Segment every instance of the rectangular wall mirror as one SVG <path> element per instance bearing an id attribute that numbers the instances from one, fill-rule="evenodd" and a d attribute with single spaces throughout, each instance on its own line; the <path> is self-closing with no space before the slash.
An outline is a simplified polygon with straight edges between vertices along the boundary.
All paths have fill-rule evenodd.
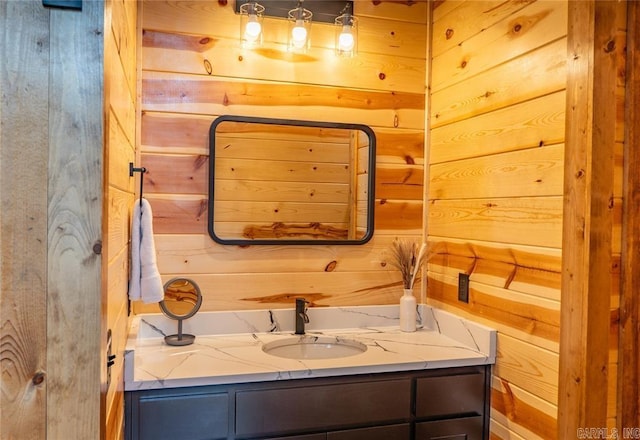
<path id="1" fill-rule="evenodd" d="M 218 243 L 234 245 L 261 244 L 364 244 L 372 237 L 374 228 L 375 134 L 367 125 L 234 116 L 221 116 L 212 123 L 210 130 L 210 172 L 208 226 L 210 236 Z"/>

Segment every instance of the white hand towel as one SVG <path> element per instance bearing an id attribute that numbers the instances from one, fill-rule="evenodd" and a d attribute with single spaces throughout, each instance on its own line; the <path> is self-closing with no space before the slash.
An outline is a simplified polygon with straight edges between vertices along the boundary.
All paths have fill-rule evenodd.
<path id="1" fill-rule="evenodd" d="M 151 303 L 158 302 L 164 299 L 164 289 L 159 271 L 157 267 L 155 246 L 153 237 L 152 214 L 151 207 L 148 201 L 144 198 L 136 201 L 133 211 L 131 238 L 131 265 L 129 287 L 129 300 L 141 300 L 145 303 Z"/>

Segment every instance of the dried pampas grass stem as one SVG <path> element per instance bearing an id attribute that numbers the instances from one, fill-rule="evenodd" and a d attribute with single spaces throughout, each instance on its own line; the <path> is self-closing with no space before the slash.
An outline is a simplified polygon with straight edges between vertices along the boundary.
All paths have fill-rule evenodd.
<path id="1" fill-rule="evenodd" d="M 425 242 L 418 248 L 417 243 L 396 239 L 392 245 L 392 254 L 393 258 L 391 264 L 400 270 L 403 281 L 403 285 L 405 289 L 412 289 L 415 282 L 416 277 L 425 258 L 427 253 L 427 246 Z"/>

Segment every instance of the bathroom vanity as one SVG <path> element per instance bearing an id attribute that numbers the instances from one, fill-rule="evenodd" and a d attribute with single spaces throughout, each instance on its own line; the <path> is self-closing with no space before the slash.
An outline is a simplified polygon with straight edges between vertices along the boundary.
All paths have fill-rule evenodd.
<path id="1" fill-rule="evenodd" d="M 187 331 L 197 335 L 194 344 L 187 347 L 171 347 L 163 344 L 163 334 L 173 331 L 162 315 L 141 315 L 134 318 L 125 358 L 125 429 L 127 439 L 280 439 L 311 440 L 478 439 L 488 438 L 490 367 L 495 361 L 495 331 L 428 306 L 419 306 L 420 329 L 414 333 L 399 332 L 397 306 L 308 309 L 309 321 L 305 336 L 293 336 L 294 310 L 203 313 L 184 323 Z M 306 359 L 301 351 L 279 357 L 265 349 L 296 337 L 307 343 L 319 340 L 328 347 L 328 352 Z M 331 349 L 342 342 L 362 344 L 364 351 L 332 358 Z"/>

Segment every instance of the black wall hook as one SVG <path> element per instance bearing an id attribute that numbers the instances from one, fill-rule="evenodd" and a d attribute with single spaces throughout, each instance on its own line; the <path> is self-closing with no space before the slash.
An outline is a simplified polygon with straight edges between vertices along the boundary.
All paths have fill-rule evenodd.
<path id="1" fill-rule="evenodd" d="M 144 174 L 147 171 L 145 167 L 134 167 L 134 165 L 131 161 L 129 164 L 129 176 L 132 178 L 135 172 L 140 172 Z"/>
<path id="2" fill-rule="evenodd" d="M 134 167 L 134 165 L 131 161 L 129 164 L 129 176 L 132 178 L 135 172 L 139 172 L 141 173 L 140 180 L 140 207 L 142 207 L 143 189 L 143 183 L 144 179 L 143 176 L 146 171 L 147 171 L 145 167 Z"/>

